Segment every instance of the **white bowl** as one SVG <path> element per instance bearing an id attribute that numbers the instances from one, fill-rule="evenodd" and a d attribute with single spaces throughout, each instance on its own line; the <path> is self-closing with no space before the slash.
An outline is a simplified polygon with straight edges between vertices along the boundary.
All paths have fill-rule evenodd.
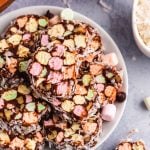
<path id="1" fill-rule="evenodd" d="M 133 1 L 132 16 L 132 28 L 135 41 L 138 47 L 146 56 L 150 57 L 150 48 L 145 45 L 142 39 L 139 34 L 136 23 L 136 7 L 139 1 L 140 0 L 135 0 Z"/>
<path id="2" fill-rule="evenodd" d="M 94 22 L 86 17 L 76 12 L 74 12 L 74 19 L 80 20 L 81 21 L 87 23 L 96 28 L 100 35 L 101 35 L 103 44 L 106 50 L 106 53 L 113 52 L 115 52 L 118 57 L 119 61 L 119 63 L 118 67 L 122 68 L 124 73 L 123 82 L 123 89 L 128 95 L 128 79 L 127 72 L 124 60 L 117 46 L 110 36 L 104 31 L 104 29 Z M 11 12 L 4 15 L 0 17 L 1 26 L 0 31 L 1 34 L 4 30 L 13 19 L 21 15 L 30 14 L 36 14 L 41 15 L 45 13 L 48 10 L 55 14 L 58 14 L 64 9 L 62 8 L 51 6 L 32 6 L 30 7 L 22 8 Z M 116 103 L 117 109 L 116 117 L 115 118 L 112 122 L 108 122 L 103 124 L 103 131 L 96 146 L 92 149 L 95 149 L 103 143 L 110 135 L 114 130 L 118 124 L 123 114 L 125 108 L 126 102 L 126 101 L 122 103 Z"/>

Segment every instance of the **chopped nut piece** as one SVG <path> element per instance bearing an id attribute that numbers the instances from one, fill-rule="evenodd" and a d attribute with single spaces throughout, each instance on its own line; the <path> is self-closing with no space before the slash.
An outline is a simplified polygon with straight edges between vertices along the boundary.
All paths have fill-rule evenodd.
<path id="1" fill-rule="evenodd" d="M 82 127 L 85 132 L 85 133 L 92 134 L 96 131 L 97 127 L 97 123 L 94 123 L 89 122 L 85 123 Z"/>
<path id="2" fill-rule="evenodd" d="M 102 65 L 98 64 L 92 64 L 94 65 L 90 65 L 90 72 L 92 75 L 96 75 L 100 73 L 102 71 L 103 67 Z"/>
<path id="3" fill-rule="evenodd" d="M 76 131 L 80 129 L 80 124 L 79 124 L 75 122 L 74 122 L 71 128 L 72 128 L 72 130 L 76 132 Z"/>
<path id="4" fill-rule="evenodd" d="M 29 88 L 25 85 L 19 85 L 18 88 L 18 92 L 22 94 L 27 95 L 30 93 L 30 88 Z"/>
<path id="5" fill-rule="evenodd" d="M 10 110 L 5 109 L 4 111 L 6 119 L 8 120 L 6 121 L 10 121 L 11 117 L 11 115 L 13 115 L 12 111 Z"/>
<path id="6" fill-rule="evenodd" d="M 10 139 L 7 133 L 0 131 L 0 145 L 6 145 L 10 143 Z"/>
<path id="7" fill-rule="evenodd" d="M 27 112 L 23 114 L 23 120 L 25 124 L 36 124 L 38 121 L 38 117 L 36 113 L 34 112 Z"/>
<path id="8" fill-rule="evenodd" d="M 75 77 L 75 66 L 74 65 L 72 66 L 63 67 L 62 73 L 63 72 L 64 79 L 74 79 Z"/>
<path id="9" fill-rule="evenodd" d="M 0 56 L 0 68 L 4 68 L 3 67 L 5 63 L 4 59 Z"/>
<path id="10" fill-rule="evenodd" d="M 13 58 L 9 57 L 11 58 L 6 57 L 6 62 L 8 69 L 10 73 L 15 73 L 17 69 L 16 70 L 17 64 L 17 59 Z"/>
<path id="11" fill-rule="evenodd" d="M 18 49 L 17 54 L 19 57 L 27 57 L 30 53 L 29 48 L 26 47 L 22 45 L 19 45 Z"/>
<path id="12" fill-rule="evenodd" d="M 10 148 L 14 149 L 12 150 L 17 149 L 23 149 L 24 145 L 24 140 L 19 139 L 21 138 L 16 137 L 11 141 L 10 146 Z"/>
<path id="13" fill-rule="evenodd" d="M 75 133 L 70 127 L 69 129 L 65 129 L 64 137 L 68 138 L 69 137 Z"/>
<path id="14" fill-rule="evenodd" d="M 87 91 L 85 87 L 83 86 L 79 86 L 81 85 L 77 84 L 75 90 L 75 94 L 79 95 L 83 95 L 87 94 Z"/>
<path id="15" fill-rule="evenodd" d="M 30 150 L 35 150 L 36 148 L 36 141 L 28 138 L 25 140 L 25 147 Z"/>
<path id="16" fill-rule="evenodd" d="M 52 134 L 48 134 L 48 140 L 52 140 L 56 138 L 57 136 L 57 132 L 58 131 L 54 130 L 50 133 Z"/>
<path id="17" fill-rule="evenodd" d="M 104 102 L 106 98 L 104 94 L 105 93 L 99 93 L 99 95 L 98 99 L 100 104 L 104 104 L 102 103 Z"/>
<path id="18" fill-rule="evenodd" d="M 109 97 L 110 102 L 114 102 L 116 100 L 116 96 L 117 92 L 115 87 L 111 86 L 107 86 L 104 92 L 107 97 Z"/>
<path id="19" fill-rule="evenodd" d="M 99 36 L 95 36 L 92 40 L 92 42 L 90 44 L 90 48 L 94 50 L 99 50 L 97 49 L 101 48 L 101 41 Z"/>
<path id="20" fill-rule="evenodd" d="M 9 47 L 9 46 L 5 39 L 1 39 L 3 40 L 0 40 L 0 54 L 2 52 Z"/>
<path id="21" fill-rule="evenodd" d="M 71 140 L 78 145 L 79 143 L 83 145 L 84 145 L 84 139 L 82 135 L 78 134 L 73 134 Z"/>

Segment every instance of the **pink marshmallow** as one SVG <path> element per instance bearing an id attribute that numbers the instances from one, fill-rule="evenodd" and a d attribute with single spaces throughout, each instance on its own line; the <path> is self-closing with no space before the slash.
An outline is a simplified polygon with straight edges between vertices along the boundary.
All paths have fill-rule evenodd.
<path id="1" fill-rule="evenodd" d="M 52 70 L 48 76 L 47 80 L 51 82 L 53 84 L 59 83 L 63 78 L 63 75 L 61 73 L 57 72 L 52 72 Z"/>
<path id="2" fill-rule="evenodd" d="M 44 126 L 46 127 L 55 125 L 54 124 L 54 123 L 52 119 L 47 120 L 49 121 L 44 121 Z"/>
<path id="3" fill-rule="evenodd" d="M 42 68 L 41 64 L 40 64 L 36 62 L 34 62 L 31 66 L 31 68 L 29 72 L 30 72 L 30 74 L 34 75 L 32 76 L 37 76 L 41 73 L 42 69 Z"/>
<path id="4" fill-rule="evenodd" d="M 57 94 L 60 95 L 66 95 L 68 88 L 68 83 L 66 82 L 62 82 L 58 84 L 57 89 Z"/>
<path id="5" fill-rule="evenodd" d="M 53 99 L 52 104 L 55 106 L 59 106 L 61 103 L 62 102 L 57 99 Z"/>
<path id="6" fill-rule="evenodd" d="M 32 96 L 28 95 L 26 95 L 26 103 L 28 103 L 32 102 Z"/>
<path id="7" fill-rule="evenodd" d="M 97 91 L 98 92 L 100 93 L 101 92 L 104 90 L 104 84 L 97 84 L 96 83 L 95 88 Z"/>
<path id="8" fill-rule="evenodd" d="M 83 117 L 87 115 L 87 113 L 85 109 L 82 105 L 76 105 L 73 111 L 74 114 L 79 117 Z"/>
<path id="9" fill-rule="evenodd" d="M 27 34 L 29 33 L 23 35 L 23 40 L 30 40 L 31 36 L 31 34 Z"/>
<path id="10" fill-rule="evenodd" d="M 49 42 L 48 39 L 48 35 L 42 35 L 41 42 L 42 47 L 43 46 L 47 46 Z"/>
<path id="11" fill-rule="evenodd" d="M 118 59 L 115 53 L 111 53 L 104 55 L 102 58 L 103 63 L 104 63 L 111 66 L 116 66 L 118 63 Z"/>
<path id="12" fill-rule="evenodd" d="M 65 48 L 63 45 L 57 45 L 57 47 L 56 47 L 54 52 L 52 52 L 52 55 L 55 56 L 60 56 L 61 57 L 63 55 Z"/>
<path id="13" fill-rule="evenodd" d="M 4 100 L 0 98 L 0 108 L 1 110 L 4 106 Z"/>
<path id="14" fill-rule="evenodd" d="M 55 70 L 60 70 L 61 69 L 63 64 L 63 60 L 58 57 L 52 57 L 49 62 L 50 69 L 51 68 Z"/>
<path id="15" fill-rule="evenodd" d="M 113 104 L 106 104 L 102 109 L 102 119 L 106 121 L 112 121 L 114 119 L 116 112 L 116 106 Z"/>

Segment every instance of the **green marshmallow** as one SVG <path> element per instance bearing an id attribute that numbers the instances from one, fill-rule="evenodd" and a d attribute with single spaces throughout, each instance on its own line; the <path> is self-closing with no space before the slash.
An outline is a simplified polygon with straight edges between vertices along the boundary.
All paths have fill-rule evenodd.
<path id="1" fill-rule="evenodd" d="M 35 110 L 35 103 L 33 102 L 32 103 L 28 103 L 26 106 L 26 108 L 29 112 L 30 111 L 34 112 Z"/>
<path id="2" fill-rule="evenodd" d="M 84 85 L 84 86 L 88 86 L 90 83 L 91 79 L 92 79 L 90 75 L 86 74 L 88 75 L 84 75 L 82 78 L 82 81 Z"/>
<path id="3" fill-rule="evenodd" d="M 28 66 L 28 61 L 23 61 L 19 63 L 19 71 L 21 72 L 25 72 L 27 70 Z"/>
<path id="4" fill-rule="evenodd" d="M 94 96 L 94 90 L 90 89 L 89 89 L 87 94 L 88 95 L 84 97 L 88 100 L 92 100 L 92 99 Z"/>
<path id="5" fill-rule="evenodd" d="M 44 19 L 39 19 L 39 21 L 38 22 L 41 27 L 46 27 L 48 23 L 46 19 L 42 18 Z"/>
<path id="6" fill-rule="evenodd" d="M 6 101 L 10 101 L 16 99 L 17 95 L 17 91 L 15 90 L 9 90 L 5 92 L 2 94 L 2 99 L 4 99 Z"/>
<path id="7" fill-rule="evenodd" d="M 38 106 L 37 110 L 38 108 L 38 112 L 40 112 L 44 110 L 45 108 L 45 106 L 43 104 L 39 103 L 38 102 L 37 108 Z"/>
<path id="8" fill-rule="evenodd" d="M 102 75 L 97 75 L 99 76 L 95 76 L 97 77 L 95 78 L 97 83 L 102 83 L 102 84 L 106 83 L 106 80 L 104 76 Z"/>
<path id="9" fill-rule="evenodd" d="M 20 114 L 19 112 L 15 117 L 16 120 L 21 118 L 22 116 L 21 112 Z"/>
<path id="10" fill-rule="evenodd" d="M 3 67 L 5 63 L 4 59 L 0 56 L 0 68 L 2 68 Z"/>

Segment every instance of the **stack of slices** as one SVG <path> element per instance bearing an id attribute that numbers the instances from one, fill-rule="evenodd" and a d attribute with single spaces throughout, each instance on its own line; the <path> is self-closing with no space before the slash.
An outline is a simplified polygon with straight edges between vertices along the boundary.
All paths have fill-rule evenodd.
<path id="1" fill-rule="evenodd" d="M 114 53 L 104 54 L 101 38 L 97 31 L 89 25 L 73 19 L 73 12 L 68 9 L 61 12 L 60 16 L 53 14 L 48 11 L 45 15 L 41 16 L 33 15 L 32 14 L 19 17 L 12 21 L 4 35 L 0 41 L 0 120 L 0 146 L 4 149 L 27 149 L 32 150 L 39 149 L 43 149 L 44 145 L 48 142 L 51 149 L 89 149 L 95 145 L 102 131 L 102 124 L 103 120 L 110 121 L 114 119 L 116 110 L 115 101 L 123 102 L 127 95 L 122 91 L 123 77 L 122 70 L 117 68 L 118 61 L 117 57 Z"/>

